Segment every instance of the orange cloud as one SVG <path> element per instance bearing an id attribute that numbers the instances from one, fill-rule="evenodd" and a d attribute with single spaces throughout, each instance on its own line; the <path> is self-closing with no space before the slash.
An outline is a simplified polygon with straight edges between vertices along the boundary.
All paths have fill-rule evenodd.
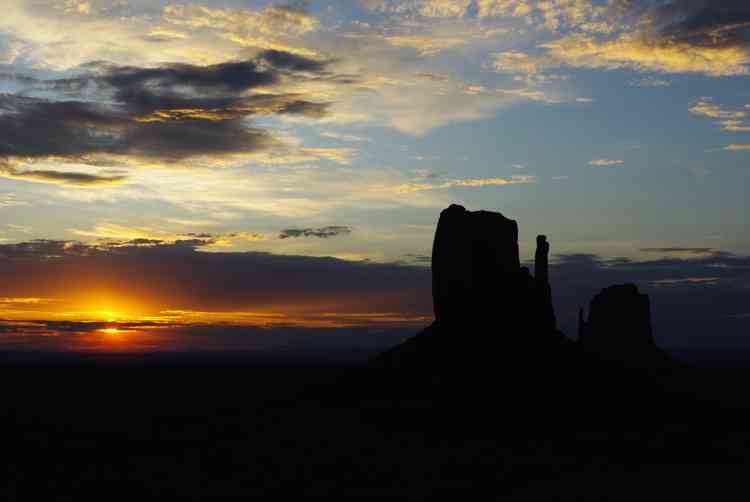
<path id="1" fill-rule="evenodd" d="M 589 161 L 589 165 L 596 167 L 603 167 L 619 165 L 625 164 L 623 160 L 601 159 Z"/>
<path id="2" fill-rule="evenodd" d="M 501 186 L 517 184 L 527 184 L 536 182 L 536 176 L 510 176 L 512 177 L 500 178 L 459 179 L 436 184 L 422 183 L 409 183 L 397 186 L 396 191 L 400 193 L 411 193 L 428 190 L 435 190 L 452 188 L 457 187 L 472 187 L 495 186 Z"/>
<path id="3" fill-rule="evenodd" d="M 747 66 L 750 62 L 750 52 L 743 46 L 707 46 L 664 40 L 652 41 L 638 34 L 626 33 L 615 38 L 603 40 L 599 38 L 583 34 L 574 34 L 539 46 L 547 50 L 544 57 L 553 59 L 542 61 L 546 65 L 555 64 L 581 68 L 604 69 L 613 69 L 628 68 L 645 71 L 655 71 L 667 73 L 701 73 L 711 76 L 749 75 L 750 71 Z"/>

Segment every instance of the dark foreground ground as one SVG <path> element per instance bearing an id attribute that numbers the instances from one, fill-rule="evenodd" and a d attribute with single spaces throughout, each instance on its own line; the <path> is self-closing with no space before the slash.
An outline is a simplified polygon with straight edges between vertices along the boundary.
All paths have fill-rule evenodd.
<path id="1" fill-rule="evenodd" d="M 42 360 L 6 357 L 0 368 L 2 399 L 0 406 L 0 498 L 30 500 L 33 493 L 46 492 L 45 500 L 78 500 L 82 495 L 172 497 L 202 500 L 224 495 L 261 496 L 284 490 L 313 496 L 372 495 L 426 497 L 461 493 L 473 500 L 487 497 L 526 500 L 624 500 L 699 497 L 709 500 L 733 499 L 746 493 L 746 466 L 750 458 L 750 399 L 745 402 L 750 373 L 743 370 L 700 369 L 682 374 L 608 372 L 599 374 L 546 372 L 543 368 L 506 372 L 499 368 L 463 375 L 449 372 L 442 377 L 343 367 L 310 367 L 243 363 L 241 358 L 202 360 L 194 358 L 136 362 L 122 358 Z"/>

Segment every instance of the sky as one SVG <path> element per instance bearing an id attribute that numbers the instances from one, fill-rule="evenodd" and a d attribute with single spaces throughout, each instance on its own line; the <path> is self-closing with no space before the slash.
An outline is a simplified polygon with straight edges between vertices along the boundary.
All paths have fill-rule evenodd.
<path id="1" fill-rule="evenodd" d="M 672 346 L 740 346 L 750 324 L 750 237 L 747 230 L 747 170 L 750 157 L 750 6 L 739 0 L 321 0 L 282 2 L 246 0 L 5 0 L 0 25 L 0 349 L 111 350 L 253 350 L 269 339 L 272 347 L 384 345 L 431 322 L 429 254 L 439 211 L 452 203 L 499 212 L 519 222 L 522 258 L 531 258 L 536 234 L 547 234 L 553 248 L 552 278 L 561 325 L 569 332 L 576 313 L 600 289 L 617 281 L 635 282 L 653 297 L 657 338 Z"/>

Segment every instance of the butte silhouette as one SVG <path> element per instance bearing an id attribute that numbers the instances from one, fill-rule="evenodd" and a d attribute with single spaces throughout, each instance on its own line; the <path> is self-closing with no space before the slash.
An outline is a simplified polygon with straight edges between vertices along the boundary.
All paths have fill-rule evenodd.
<path id="1" fill-rule="evenodd" d="M 435 321 L 416 336 L 376 357 L 373 362 L 375 366 L 403 369 L 432 367 L 470 369 L 503 366 L 576 364 L 594 358 L 652 365 L 669 359 L 656 347 L 652 334 L 649 297 L 639 293 L 635 285 L 619 285 L 605 289 L 592 300 L 588 322 L 583 320 L 583 308 L 580 313 L 579 341 L 573 342 L 557 329 L 549 275 L 549 259 L 550 245 L 545 235 L 538 236 L 533 275 L 520 261 L 517 222 L 493 211 L 469 211 L 458 205 L 452 205 L 441 212 L 435 235 L 432 253 L 432 287 Z"/>

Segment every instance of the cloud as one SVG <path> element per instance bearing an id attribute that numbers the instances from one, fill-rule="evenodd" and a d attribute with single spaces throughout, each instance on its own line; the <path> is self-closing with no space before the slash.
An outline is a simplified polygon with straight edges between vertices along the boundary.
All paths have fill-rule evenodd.
<path id="1" fill-rule="evenodd" d="M 743 46 L 748 43 L 747 29 L 750 25 L 750 6 L 741 0 L 725 0 L 721 2 L 716 2 L 709 0 L 671 0 L 656 5 L 647 9 L 647 14 L 651 17 L 658 35 L 664 38 L 670 37 L 676 40 L 698 46 L 709 46 L 724 47 Z"/>
<path id="2" fill-rule="evenodd" d="M 253 60 L 204 66 L 173 64 L 151 68 L 125 67 L 97 63 L 89 65 L 87 73 L 71 78 L 41 81 L 36 79 L 31 86 L 31 92 L 56 91 L 84 97 L 91 93 L 111 99 L 111 103 L 85 100 L 59 100 L 10 94 L 0 95 L 0 133 L 5 139 L 0 148 L 0 158 L 7 162 L 2 172 L 7 177 L 85 187 L 117 184 L 127 181 L 124 176 L 31 169 L 21 169 L 23 165 L 41 161 L 90 165 L 116 166 L 145 164 L 167 165 L 205 158 L 228 161 L 270 151 L 280 153 L 291 148 L 266 131 L 249 125 L 249 119 L 261 115 L 297 116 L 316 120 L 327 115 L 329 103 L 307 101 L 300 94 L 270 93 L 269 88 L 287 81 L 325 74 L 326 63 L 276 51 L 263 51 Z M 352 155 L 349 151 L 329 149 L 308 149 L 299 153 L 308 159 L 312 157 L 344 162 Z M 252 92 L 262 87 L 264 92 Z"/>
<path id="3" fill-rule="evenodd" d="M 325 132 L 321 132 L 320 136 L 325 138 L 348 142 L 372 142 L 372 139 L 362 136 L 346 133 L 342 133 L 327 131 Z"/>
<path id="4" fill-rule="evenodd" d="M 356 150 L 351 148 L 302 148 L 297 151 L 300 156 L 300 161 L 314 160 L 323 159 L 346 165 L 351 163 L 351 158 L 356 154 Z"/>
<path id="5" fill-rule="evenodd" d="M 44 183 L 48 183 L 77 188 L 88 188 L 112 186 L 126 183 L 129 178 L 125 175 L 99 175 L 77 172 L 71 172 L 47 170 L 20 170 L 7 165 L 5 166 L 0 166 L 0 177 Z"/>
<path id="6" fill-rule="evenodd" d="M 430 190 L 439 190 L 460 187 L 467 187 L 471 188 L 489 186 L 501 186 L 519 184 L 528 184 L 536 182 L 536 176 L 525 176 L 518 175 L 514 176 L 499 178 L 458 179 L 450 180 L 439 183 L 431 183 L 417 182 L 409 183 L 397 186 L 395 190 L 400 193 L 411 193 Z"/>
<path id="7" fill-rule="evenodd" d="M 520 88 L 516 89 L 496 89 L 496 92 L 502 95 L 513 96 L 520 97 L 532 101 L 541 102 L 551 104 L 556 104 L 561 102 L 560 98 L 554 95 L 551 95 L 543 90 L 524 88 Z"/>
<path id="8" fill-rule="evenodd" d="M 409 47 L 417 50 L 419 54 L 425 56 L 434 55 L 445 50 L 454 48 L 467 44 L 466 39 L 459 37 L 441 37 L 413 35 L 391 35 L 381 38 L 388 43 L 396 47 Z"/>
<path id="9" fill-rule="evenodd" d="M 660 78 L 653 76 L 649 76 L 629 81 L 628 84 L 633 87 L 651 88 L 668 87 L 672 87 L 672 81 L 666 79 Z"/>
<path id="10" fill-rule="evenodd" d="M 273 313 L 281 312 L 293 319 L 296 315 L 323 314 L 335 311 L 336 315 L 353 314 L 393 313 L 396 318 L 431 316 L 430 275 L 426 268 L 302 256 L 279 255 L 260 252 L 205 252 L 198 249 L 206 239 L 186 236 L 182 241 L 162 242 L 145 239 L 121 242 L 34 241 L 0 245 L 0 298 L 61 298 L 63 303 L 54 307 L 58 314 L 107 309 L 103 307 L 93 308 L 87 297 L 96 292 L 110 291 L 109 297 L 116 293 L 116 305 L 131 305 L 130 314 L 156 315 L 164 311 Z M 105 298 L 98 298 L 93 304 L 107 303 Z"/>
<path id="11" fill-rule="evenodd" d="M 6 192 L 4 193 L 0 193 L 0 209 L 5 208 L 11 207 L 24 206 L 29 205 L 28 202 L 18 198 L 17 194 L 10 192 Z"/>
<path id="12" fill-rule="evenodd" d="M 690 113 L 716 119 L 729 120 L 742 119 L 747 117 L 747 112 L 743 110 L 739 111 L 725 110 L 718 105 L 710 98 L 702 98 L 689 108 Z"/>
<path id="13" fill-rule="evenodd" d="M 713 285 L 718 284 L 721 278 L 717 277 L 684 277 L 686 278 L 672 279 L 665 279 L 653 281 L 652 284 L 657 287 L 682 285 L 693 285 L 708 284 Z"/>
<path id="14" fill-rule="evenodd" d="M 253 232 L 205 233 L 180 233 L 170 232 L 149 227 L 137 227 L 127 226 L 111 223 L 101 223 L 88 230 L 78 229 L 69 229 L 71 233 L 80 237 L 97 239 L 97 246 L 108 248 L 127 246 L 165 246 L 177 244 L 183 246 L 198 248 L 221 248 L 230 247 L 241 242 L 254 242 L 268 240 L 264 234 Z"/>
<path id="15" fill-rule="evenodd" d="M 496 71 L 516 74 L 521 78 L 545 80 L 550 69 L 564 67 L 613 70 L 624 69 L 646 72 L 675 73 L 698 73 L 716 77 L 750 74 L 750 52 L 749 47 L 750 13 L 747 5 L 739 1 L 711 2 L 704 0 L 668 0 L 664 2 L 626 1 L 598 5 L 594 2 L 572 2 L 561 0 L 537 3 L 509 0 L 479 0 L 479 15 L 522 17 L 530 24 L 557 34 L 559 38 L 540 43 L 531 51 L 513 50 L 495 54 L 493 64 Z M 651 87 L 658 81 L 643 82 Z M 666 81 L 658 79 L 659 85 Z"/>
<path id="16" fill-rule="evenodd" d="M 151 29 L 145 37 L 148 40 L 154 42 L 164 42 L 174 40 L 183 40 L 189 38 L 189 35 L 184 32 L 162 27 L 156 27 Z"/>
<path id="17" fill-rule="evenodd" d="M 728 110 L 715 103 L 711 98 L 706 97 L 699 100 L 688 109 L 692 114 L 717 119 L 717 125 L 721 126 L 722 131 L 729 132 L 750 132 L 750 124 L 747 120 L 749 115 L 747 109 L 739 110 Z"/>
<path id="18" fill-rule="evenodd" d="M 599 5 L 595 2 L 587 1 L 553 0 L 542 2 L 536 2 L 528 0 L 477 0 L 477 16 L 481 18 L 502 17 L 522 18 L 526 24 L 537 26 L 538 28 L 555 31 L 576 26 L 586 31 L 601 32 L 610 32 L 612 28 L 606 17 L 608 10 L 605 6 Z"/>
<path id="19" fill-rule="evenodd" d="M 573 25 L 582 26 L 589 31 L 607 31 L 611 29 L 605 16 L 607 8 L 589 1 L 552 0 L 541 2 L 525 0 L 363 0 L 364 5 L 371 10 L 382 14 L 404 18 L 413 22 L 415 18 L 428 20 L 435 19 L 442 20 L 452 18 L 468 18 L 489 21 L 493 18 L 516 18 L 525 24 L 548 30 L 557 30 Z"/>
<path id="20" fill-rule="evenodd" d="M 435 17 L 439 18 L 450 17 L 461 17 L 467 14 L 468 10 L 472 4 L 472 0 L 426 0 L 420 7 L 420 14 L 426 17 Z"/>
<path id="21" fill-rule="evenodd" d="M 214 220 L 210 219 L 190 218 L 168 218 L 164 221 L 174 224 L 187 227 L 196 226 L 204 227 L 209 226 L 218 226 L 221 222 Z"/>
<path id="22" fill-rule="evenodd" d="M 13 298 L 0 298 L 0 305 L 33 305 L 48 304 L 60 301 L 56 299 L 43 298 L 39 298 L 15 297 Z"/>
<path id="23" fill-rule="evenodd" d="M 546 70 L 555 63 L 549 58 L 531 55 L 521 51 L 513 50 L 493 54 L 493 60 L 490 66 L 497 72 L 514 74 L 522 76 L 526 81 L 544 82 L 555 78 L 546 75 Z"/>
<path id="24" fill-rule="evenodd" d="M 254 32 L 269 36 L 290 35 L 299 35 L 319 29 L 320 24 L 317 18 L 301 7 L 290 5 L 272 5 L 257 11 L 249 9 L 229 9 L 213 8 L 202 5 L 187 4 L 183 5 L 167 5 L 164 9 L 164 18 L 168 23 L 196 28 L 208 28 L 225 31 Z"/>
<path id="25" fill-rule="evenodd" d="M 22 46 L 18 42 L 13 40 L 9 40 L 7 37 L 3 37 L 0 41 L 0 63 L 7 64 L 13 64 L 16 60 L 20 54 Z"/>
<path id="26" fill-rule="evenodd" d="M 606 39 L 580 34 L 571 35 L 539 46 L 547 50 L 545 56 L 557 66 L 564 65 L 578 68 L 601 69 L 631 69 L 641 71 L 655 71 L 667 73 L 701 73 L 716 77 L 736 75 L 747 75 L 750 62 L 750 54 L 744 47 L 734 46 L 701 46 L 667 40 L 651 40 L 643 38 L 638 34 L 625 33 L 616 38 Z"/>
<path id="27" fill-rule="evenodd" d="M 611 166 L 620 165 L 624 164 L 624 160 L 601 159 L 596 159 L 598 160 L 593 160 L 589 162 L 589 166 L 600 167 L 604 167 Z"/>
<path id="28" fill-rule="evenodd" d="M 561 102 L 554 92 L 525 87 L 517 88 L 480 88 L 459 78 L 428 79 L 415 74 L 413 64 L 387 55 L 377 50 L 377 46 L 358 45 L 350 48 L 352 58 L 365 58 L 373 64 L 386 69 L 388 77 L 365 70 L 359 82 L 349 87 L 341 87 L 336 92 L 340 93 L 331 108 L 331 115 L 322 121 L 340 124 L 356 123 L 381 125 L 414 135 L 423 135 L 437 127 L 491 117 L 501 109 L 532 100 L 547 103 Z"/>
<path id="29" fill-rule="evenodd" d="M 3 4 L 3 16 L 0 20 L 0 31 L 9 36 L 16 48 L 14 60 L 33 67 L 60 70 L 70 70 L 92 61 L 116 61 L 122 65 L 134 65 L 155 66 L 169 61 L 196 64 L 211 64 L 241 57 L 239 45 L 214 37 L 163 21 L 163 14 L 154 2 L 131 2 L 107 1 L 88 2 L 91 8 L 87 13 L 67 7 L 73 2 L 53 0 L 41 0 L 30 3 L 26 0 L 5 0 Z M 176 34 L 183 32 L 188 36 L 182 37 Z"/>
<path id="30" fill-rule="evenodd" d="M 641 248 L 640 251 L 650 253 L 673 254 L 701 255 L 712 254 L 718 252 L 712 248 L 681 247 L 666 247 L 662 248 Z"/>
<path id="31" fill-rule="evenodd" d="M 217 221 L 226 232 L 234 230 L 225 226 L 234 221 L 252 219 L 263 225 L 262 230 L 267 233 L 279 228 L 292 228 L 300 221 L 335 221 L 342 212 L 354 208 L 358 211 L 380 211 L 387 209 L 432 208 L 437 209 L 450 203 L 449 194 L 438 190 L 422 191 L 406 197 L 395 188 L 415 180 L 400 170 L 386 166 L 368 167 L 362 164 L 354 168 L 307 154 L 308 159 L 267 156 L 254 156 L 255 165 L 250 174 L 245 166 L 228 166 L 211 170 L 197 169 L 131 169 L 129 183 L 100 190 L 64 190 L 46 191 L 51 199 L 61 204 L 115 204 L 119 207 L 136 208 L 154 204 L 165 204 L 176 212 L 163 215 L 188 220 L 195 219 Z M 268 217 L 280 223 L 268 226 Z M 123 215 L 119 222 L 127 223 L 127 216 Z M 168 230 L 178 230 L 182 227 L 167 227 Z M 310 162 L 322 162 L 315 165 Z"/>
<path id="32" fill-rule="evenodd" d="M 724 150 L 729 151 L 750 151 L 750 144 L 730 144 L 724 148 Z"/>
<path id="33" fill-rule="evenodd" d="M 261 53 L 261 59 L 273 67 L 279 69 L 301 72 L 306 72 L 319 73 L 324 71 L 328 62 L 324 61 L 319 61 L 295 54 L 283 51 L 275 50 L 266 50 Z"/>
<path id="34" fill-rule="evenodd" d="M 212 32 L 220 39 L 228 41 L 243 47 L 250 47 L 260 50 L 275 50 L 302 56 L 315 57 L 318 51 L 301 46 L 299 39 L 305 35 L 320 30 L 320 20 L 305 9 L 303 5 L 273 5 L 257 10 L 249 9 L 215 8 L 204 5 L 186 4 L 167 5 L 162 12 L 165 24 L 172 25 L 199 33 Z"/>
<path id="35" fill-rule="evenodd" d="M 328 238 L 352 233 L 351 227 L 345 226 L 326 226 L 328 227 L 316 228 L 294 229 L 283 229 L 278 238 L 283 239 L 305 237 L 311 237 L 327 239 Z"/>

